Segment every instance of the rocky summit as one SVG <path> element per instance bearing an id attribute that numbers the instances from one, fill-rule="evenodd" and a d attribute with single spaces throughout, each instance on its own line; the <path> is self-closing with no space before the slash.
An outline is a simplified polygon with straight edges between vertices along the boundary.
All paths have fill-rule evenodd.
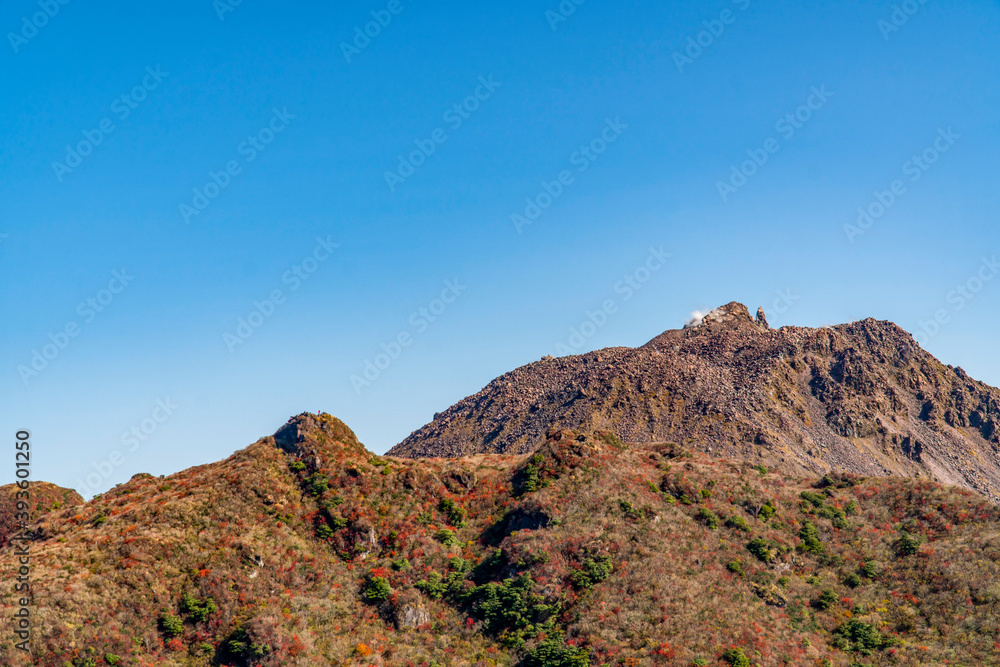
<path id="1" fill-rule="evenodd" d="M 453 457 L 484 453 L 525 453 L 539 446 L 550 427 L 608 431 L 630 443 L 675 442 L 706 453 L 777 467 L 794 474 L 812 475 L 840 471 L 872 476 L 922 477 L 970 488 L 996 501 L 1000 496 L 1000 391 L 971 378 L 960 368 L 944 365 L 920 347 L 911 335 L 893 323 L 871 319 L 824 328 L 769 327 L 762 309 L 753 319 L 745 305 L 733 301 L 677 330 L 666 331 L 639 348 L 615 347 L 575 356 L 544 359 L 504 374 L 477 393 L 453 405 L 391 450 L 389 454 L 404 457 Z"/>

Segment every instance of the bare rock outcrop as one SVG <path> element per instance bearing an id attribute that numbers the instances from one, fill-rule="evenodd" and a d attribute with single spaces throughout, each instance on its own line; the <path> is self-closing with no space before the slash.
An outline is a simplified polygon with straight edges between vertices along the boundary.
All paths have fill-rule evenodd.
<path id="1" fill-rule="evenodd" d="M 841 471 L 869 475 L 923 476 L 971 488 L 998 501 L 1000 495 L 1000 391 L 970 378 L 962 369 L 944 365 L 920 347 L 909 334 L 893 323 L 871 319 L 825 328 L 784 327 L 771 330 L 760 310 L 755 321 L 745 305 L 733 302 L 715 310 L 681 329 L 666 331 L 639 348 L 615 347 L 575 356 L 544 359 L 509 372 L 443 412 L 390 451 L 391 455 L 406 457 L 451 457 L 484 453 L 525 453 L 540 445 L 549 427 L 609 431 L 629 442 L 676 442 L 720 456 L 742 459 L 802 475 Z"/>

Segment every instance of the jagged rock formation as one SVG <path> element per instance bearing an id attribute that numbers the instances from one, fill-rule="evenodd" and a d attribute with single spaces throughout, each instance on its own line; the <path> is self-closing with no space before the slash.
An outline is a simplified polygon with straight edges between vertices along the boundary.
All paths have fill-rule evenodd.
<path id="1" fill-rule="evenodd" d="M 919 347 L 910 335 L 891 322 L 869 319 L 833 327 L 769 329 L 762 311 L 755 322 L 745 305 L 733 302 L 680 329 L 665 332 L 639 348 L 615 347 L 576 356 L 543 359 L 505 374 L 445 411 L 388 452 L 399 457 L 452 457 L 480 453 L 526 453 L 538 446 L 550 426 L 610 431 L 633 443 L 676 441 L 702 451 L 777 467 L 798 475 L 845 471 L 868 475 L 924 476 L 973 489 L 997 501 L 1000 497 L 1000 391 L 970 378 L 962 369 L 944 365 Z"/>

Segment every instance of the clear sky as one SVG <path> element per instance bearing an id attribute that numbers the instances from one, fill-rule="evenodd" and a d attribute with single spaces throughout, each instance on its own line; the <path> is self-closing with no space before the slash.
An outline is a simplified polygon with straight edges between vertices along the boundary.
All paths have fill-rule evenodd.
<path id="1" fill-rule="evenodd" d="M 772 325 L 825 325 L 874 316 L 918 332 L 931 353 L 999 386 L 1000 277 L 991 259 L 1000 252 L 1000 2 L 892 2 L 696 0 L 669 3 L 588 1 L 275 3 L 198 0 L 161 4 L 9 0 L 0 6 L 0 313 L 0 426 L 7 437 L 26 427 L 33 435 L 34 476 L 93 495 L 139 472 L 163 474 L 223 458 L 304 411 L 324 410 L 345 420 L 372 451 L 381 452 L 499 374 L 549 354 L 642 343 L 700 311 L 734 300 L 765 309 Z M 13 450 L 0 481 L 13 479 Z"/>

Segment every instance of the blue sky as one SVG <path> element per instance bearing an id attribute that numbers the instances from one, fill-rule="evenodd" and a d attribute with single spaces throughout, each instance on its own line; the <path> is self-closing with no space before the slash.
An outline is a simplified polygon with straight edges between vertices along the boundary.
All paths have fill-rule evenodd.
<path id="1" fill-rule="evenodd" d="M 1000 386 L 995 340 L 1000 323 L 1000 285 L 992 259 L 1000 250 L 1000 115 L 1000 3 L 773 2 L 719 0 L 671 3 L 544 2 L 469 3 L 363 2 L 327 6 L 199 0 L 156 6 L 14 1 L 0 7 L 0 235 L 3 432 L 32 429 L 35 476 L 93 495 L 139 472 L 165 474 L 227 456 L 303 411 L 325 410 L 344 419 L 374 452 L 383 452 L 448 406 L 507 370 L 555 352 L 637 344 L 684 323 L 690 313 L 735 300 L 765 308 L 772 325 L 825 325 L 873 316 L 918 332 L 932 354 Z M 602 324 L 574 338 L 589 314 Z"/>

